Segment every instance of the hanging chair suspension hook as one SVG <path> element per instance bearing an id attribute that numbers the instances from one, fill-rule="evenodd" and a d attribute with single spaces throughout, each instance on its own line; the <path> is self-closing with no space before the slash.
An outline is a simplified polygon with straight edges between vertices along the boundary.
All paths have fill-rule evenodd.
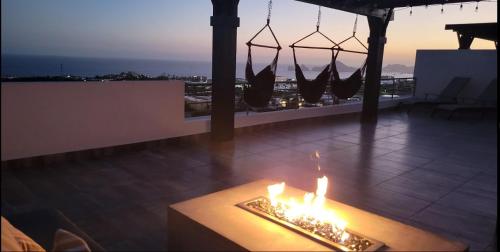
<path id="1" fill-rule="evenodd" d="M 339 46 L 352 39 L 354 39 L 366 50 L 368 50 L 368 47 L 356 37 L 357 28 L 358 24 L 358 15 L 356 15 L 356 16 L 353 28 L 353 35 L 349 37 L 338 43 Z M 347 51 L 349 50 L 344 50 Z"/>
<path id="2" fill-rule="evenodd" d="M 272 8 L 272 0 L 270 0 L 268 3 L 268 10 L 267 21 L 267 25 L 271 24 L 270 23 Z"/>
<path id="3" fill-rule="evenodd" d="M 317 18 L 317 22 L 316 26 L 318 32 L 319 31 L 321 20 L 321 6 L 318 6 L 318 13 Z"/>
<path id="4" fill-rule="evenodd" d="M 321 22 L 321 6 L 318 6 L 318 11 L 316 29 L 315 31 L 303 37 L 290 45 L 291 48 L 295 48 L 316 49 L 337 50 L 341 49 L 339 45 L 339 44 L 335 42 L 327 36 L 320 31 L 319 30 Z M 301 46 L 295 45 L 306 39 L 317 33 L 320 34 L 322 37 L 326 39 L 333 44 L 332 47 L 325 47 L 305 46 Z"/>
<path id="5" fill-rule="evenodd" d="M 356 14 L 356 16 L 353 29 L 353 36 L 357 35 L 356 34 L 358 21 L 358 14 Z"/>
<path id="6" fill-rule="evenodd" d="M 253 46 L 265 48 L 276 49 L 277 49 L 279 52 L 282 48 L 273 31 L 270 25 L 270 21 L 272 8 L 272 0 L 269 0 L 268 5 L 268 13 L 266 21 L 267 21 L 265 26 L 260 29 L 246 44 L 250 47 L 251 46 Z M 273 38 L 276 43 L 276 46 L 272 46 L 259 44 L 252 43 L 252 41 L 266 28 L 268 28 Z"/>

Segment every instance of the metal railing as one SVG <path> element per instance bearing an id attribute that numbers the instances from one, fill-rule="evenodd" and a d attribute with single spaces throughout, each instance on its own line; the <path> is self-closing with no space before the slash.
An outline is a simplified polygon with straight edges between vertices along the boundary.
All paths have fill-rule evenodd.
<path id="1" fill-rule="evenodd" d="M 276 81 L 273 95 L 267 108 L 253 109 L 248 107 L 242 100 L 243 90 L 243 85 L 247 83 L 238 79 L 235 84 L 236 88 L 235 95 L 235 112 L 253 111 L 258 112 L 275 111 L 293 109 L 299 109 L 303 107 L 313 107 L 334 106 L 340 104 L 360 102 L 363 100 L 364 86 L 351 98 L 347 99 L 339 99 L 331 95 L 329 86 L 318 103 L 312 104 L 306 103 L 302 98 L 298 92 L 296 81 Z M 185 87 L 185 113 L 186 117 L 192 117 L 210 115 L 211 109 L 211 83 L 198 83 L 186 82 Z M 414 96 L 416 85 L 416 78 L 382 78 L 381 81 L 380 95 L 381 99 L 396 99 Z"/>
<path id="2" fill-rule="evenodd" d="M 390 94 L 391 99 L 398 98 L 404 96 L 414 96 L 416 87 L 416 78 L 413 77 L 409 78 L 387 78 L 381 79 L 381 85 L 380 96 L 389 96 Z"/>

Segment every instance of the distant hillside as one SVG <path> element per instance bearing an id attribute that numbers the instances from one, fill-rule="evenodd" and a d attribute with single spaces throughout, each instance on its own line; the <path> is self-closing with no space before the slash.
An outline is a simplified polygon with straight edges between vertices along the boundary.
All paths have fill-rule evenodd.
<path id="1" fill-rule="evenodd" d="M 311 69 L 305 65 L 303 64 L 301 64 L 300 67 L 303 72 L 310 71 L 311 71 Z M 295 69 L 294 65 L 289 65 L 288 68 L 289 71 L 295 71 Z"/>
<path id="2" fill-rule="evenodd" d="M 336 64 L 338 72 L 352 72 L 358 69 L 346 65 L 339 61 L 337 61 Z M 302 71 L 316 71 L 318 72 L 323 70 L 326 66 L 327 65 L 319 66 L 313 66 L 310 68 L 304 65 L 301 65 Z M 289 71 L 295 71 L 294 65 L 293 67 L 291 64 L 288 68 Z"/>
<path id="3" fill-rule="evenodd" d="M 358 69 L 350 66 L 348 66 L 339 61 L 336 61 L 336 64 L 338 72 L 353 72 L 357 70 Z"/>
<path id="4" fill-rule="evenodd" d="M 382 71 L 388 73 L 399 73 L 412 74 L 414 70 L 414 66 L 408 66 L 400 64 L 390 64 L 383 67 Z"/>

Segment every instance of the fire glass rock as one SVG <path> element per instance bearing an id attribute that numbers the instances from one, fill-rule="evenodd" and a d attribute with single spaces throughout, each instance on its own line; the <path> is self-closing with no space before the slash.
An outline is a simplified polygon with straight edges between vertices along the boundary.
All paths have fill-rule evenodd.
<path id="1" fill-rule="evenodd" d="M 259 198 L 255 200 L 247 203 L 247 206 L 283 221 L 285 221 L 328 240 L 341 245 L 353 251 L 363 251 L 372 245 L 370 241 L 364 238 L 349 232 L 347 230 L 343 231 L 339 230 L 334 226 L 329 223 L 323 223 L 310 216 L 300 216 L 299 218 L 291 219 L 286 218 L 284 213 L 287 208 L 290 208 L 286 204 L 279 202 L 276 206 L 272 206 L 270 200 L 266 198 Z M 343 241 L 341 240 L 343 232 L 349 233 L 349 238 Z"/>

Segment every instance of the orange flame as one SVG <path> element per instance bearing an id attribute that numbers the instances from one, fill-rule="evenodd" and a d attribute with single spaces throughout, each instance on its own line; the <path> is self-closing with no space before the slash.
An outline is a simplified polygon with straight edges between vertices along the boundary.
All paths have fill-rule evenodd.
<path id="1" fill-rule="evenodd" d="M 287 219 L 292 220 L 304 217 L 312 217 L 316 220 L 323 223 L 329 223 L 342 233 L 342 241 L 348 240 L 349 235 L 344 231 L 347 225 L 347 222 L 337 216 L 335 212 L 329 209 L 324 206 L 326 200 L 325 196 L 327 191 L 328 183 L 328 178 L 325 176 L 317 179 L 317 186 L 316 193 L 309 192 L 305 193 L 302 204 L 296 201 L 293 197 L 286 202 L 277 198 L 284 192 L 285 186 L 284 182 L 268 186 L 269 197 L 273 206 L 276 206 L 279 202 L 288 205 L 288 208 L 286 208 L 284 214 Z"/>
<path id="2" fill-rule="evenodd" d="M 271 185 L 267 187 L 270 201 L 272 206 L 276 206 L 278 202 L 277 201 L 277 196 L 283 193 L 283 192 L 285 188 L 285 184 L 283 181 L 282 183 Z"/>
<path id="3" fill-rule="evenodd" d="M 320 158 L 320 156 L 319 151 L 315 151 L 315 155 L 317 162 L 317 168 L 319 172 L 321 169 L 319 162 Z"/>

